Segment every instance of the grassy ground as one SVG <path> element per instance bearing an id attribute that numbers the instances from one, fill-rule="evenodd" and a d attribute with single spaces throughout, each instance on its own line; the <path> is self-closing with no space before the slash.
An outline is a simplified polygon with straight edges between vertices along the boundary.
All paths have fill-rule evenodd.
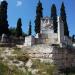
<path id="1" fill-rule="evenodd" d="M 29 60 L 27 59 L 31 59 L 30 58 L 27 54 L 26 56 L 24 52 L 21 52 L 23 51 L 19 48 L 15 47 L 9 50 L 9 51 L 13 49 L 14 49 L 13 53 L 11 54 L 17 54 L 17 56 L 7 56 L 8 59 L 4 61 L 2 61 L 2 56 L 0 59 L 0 75 L 33 75 L 32 73 L 32 71 L 37 70 L 39 70 L 35 73 L 37 74 L 33 74 L 36 75 L 53 75 L 54 69 L 55 71 L 55 66 L 49 63 L 40 62 L 39 60 L 32 60 L 32 62 L 31 71 L 27 70 L 30 69 L 24 65 L 25 71 L 24 71 L 20 69 L 14 65 L 9 66 L 8 63 L 9 61 L 13 61 L 14 59 L 18 59 L 16 60 L 21 61 L 25 63 Z M 0 48 L 0 54 L 2 54 L 5 49 L 6 51 L 6 48 Z M 3 59 L 4 59 L 4 58 L 3 57 Z"/>
<path id="2" fill-rule="evenodd" d="M 24 73 L 19 70 L 15 67 L 11 67 L 13 68 L 11 70 L 6 64 L 0 63 L 0 75 L 26 75 Z"/>
<path id="3" fill-rule="evenodd" d="M 24 72 L 20 70 L 15 66 L 8 67 L 7 64 L 0 62 L 0 75 L 32 75 L 31 72 L 26 71 Z"/>
<path id="4" fill-rule="evenodd" d="M 53 73 L 56 68 L 53 64 L 41 62 L 38 60 L 33 60 L 33 63 L 32 68 L 34 69 L 38 69 L 38 70 L 37 74 L 40 75 L 53 75 Z"/>
<path id="5" fill-rule="evenodd" d="M 15 47 L 8 50 L 11 52 L 11 50 L 15 50 L 10 54 L 16 54 L 16 56 L 10 56 L 12 55 L 6 56 L 5 57 L 9 58 L 3 61 L 4 57 L 0 57 L 0 75 L 53 75 L 55 71 L 56 72 L 57 71 L 57 67 L 55 65 L 48 63 L 42 62 L 38 59 L 34 59 L 34 60 L 29 57 L 27 53 L 26 55 L 26 52 L 23 51 L 19 48 Z M 13 61 L 14 59 L 18 59 L 16 60 L 24 62 L 24 65 L 20 67 L 18 67 L 15 65 L 8 65 L 9 61 Z M 30 68 L 25 65 L 30 58 L 32 62 L 32 64 Z M 5 49 L 6 51 L 6 48 L 2 47 L 4 48 L 0 48 L 0 56 L 2 54 Z M 23 70 L 21 70 L 21 67 L 25 69 Z M 68 74 L 71 75 L 75 75 L 75 74 Z M 15 64 L 18 62 L 16 61 L 14 64 Z"/>
<path id="6" fill-rule="evenodd" d="M 14 61 L 12 60 L 17 59 L 19 61 L 24 61 L 24 62 L 28 60 L 29 59 L 25 56 L 23 56 L 23 54 L 21 50 L 21 49 L 15 47 L 15 48 L 10 49 L 10 50 L 14 49 L 14 50 L 13 54 L 17 54 L 17 56 L 7 56 L 8 59 L 3 61 L 4 57 L 2 57 L 0 56 L 0 70 L 0 75 L 32 75 L 30 71 L 29 73 L 28 71 L 24 69 L 26 71 L 24 71 L 20 69 L 14 65 L 8 65 L 9 60 L 10 61 Z M 4 47 L 0 47 L 0 55 L 1 55 L 3 52 L 4 51 L 7 49 Z"/>

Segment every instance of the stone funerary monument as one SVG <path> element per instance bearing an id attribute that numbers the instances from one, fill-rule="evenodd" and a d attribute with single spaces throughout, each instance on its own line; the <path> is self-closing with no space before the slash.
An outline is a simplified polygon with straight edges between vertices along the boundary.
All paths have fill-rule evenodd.
<path id="1" fill-rule="evenodd" d="M 39 33 L 34 36 L 30 35 L 32 36 L 29 36 L 25 37 L 25 41 L 24 46 L 32 46 L 38 44 L 47 44 L 51 45 L 55 44 L 61 46 L 59 47 L 64 47 L 68 45 L 71 46 L 72 46 L 72 41 L 69 37 L 64 35 L 64 26 L 62 21 L 60 17 L 57 17 L 57 22 L 58 24 L 57 29 L 57 33 L 54 33 L 53 24 L 53 20 L 49 17 L 45 17 L 41 19 L 41 28 L 40 33 Z"/>
<path id="2" fill-rule="evenodd" d="M 59 16 L 57 19 L 57 25 L 58 23 L 57 29 L 57 33 L 54 33 L 53 24 L 53 20 L 49 17 L 43 17 L 45 18 L 41 18 L 41 28 L 40 33 L 39 33 L 34 36 L 30 35 L 32 36 L 29 36 L 25 37 L 25 44 L 24 42 L 25 49 L 24 47 L 25 52 L 27 52 L 32 59 L 40 59 L 42 61 L 49 62 L 54 64 L 58 66 L 58 69 L 63 69 L 68 68 L 75 67 L 75 50 L 72 45 L 72 40 L 69 36 L 65 36 L 64 33 L 64 27 L 63 22 Z"/>

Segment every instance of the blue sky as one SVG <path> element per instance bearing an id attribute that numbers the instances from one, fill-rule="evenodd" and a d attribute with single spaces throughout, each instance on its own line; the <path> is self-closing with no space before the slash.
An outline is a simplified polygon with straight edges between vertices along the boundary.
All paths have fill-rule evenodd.
<path id="1" fill-rule="evenodd" d="M 9 27 L 16 27 L 16 24 L 19 17 L 23 18 L 22 19 L 22 27 L 23 31 L 27 33 L 29 21 L 31 20 L 33 29 L 33 35 L 34 33 L 34 23 L 36 12 L 36 7 L 39 0 L 7 0 L 8 2 L 8 19 Z M 62 1 L 64 2 L 67 16 L 67 21 L 70 33 L 70 35 L 71 35 L 75 34 L 75 0 L 41 0 L 43 7 L 43 16 L 50 16 L 51 10 L 50 12 L 51 8 L 51 6 L 54 2 L 55 6 L 56 4 L 57 10 L 58 15 L 60 15 L 60 9 Z"/>

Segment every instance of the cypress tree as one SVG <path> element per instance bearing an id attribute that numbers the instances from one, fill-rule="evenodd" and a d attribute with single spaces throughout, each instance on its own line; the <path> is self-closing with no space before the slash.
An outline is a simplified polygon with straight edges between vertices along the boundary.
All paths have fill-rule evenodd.
<path id="1" fill-rule="evenodd" d="M 2 1 L 0 7 L 0 35 L 4 34 L 2 33 L 8 34 L 9 32 L 8 26 L 10 25 L 8 25 L 7 16 L 7 8 L 8 4 L 7 1 Z"/>
<path id="2" fill-rule="evenodd" d="M 72 38 L 72 42 L 75 42 L 75 35 L 73 35 Z"/>
<path id="3" fill-rule="evenodd" d="M 22 22 L 20 17 L 17 22 L 16 33 L 17 38 L 18 37 L 22 36 L 22 27 L 21 29 L 22 25 Z"/>
<path id="4" fill-rule="evenodd" d="M 29 23 L 29 31 L 28 35 L 31 35 L 32 33 L 31 21 Z"/>
<path id="5" fill-rule="evenodd" d="M 69 36 L 69 32 L 67 23 L 66 19 L 66 15 L 64 3 L 62 1 L 62 3 L 61 7 L 60 12 L 61 10 L 60 15 L 64 25 L 64 35 Z"/>
<path id="6" fill-rule="evenodd" d="M 53 21 L 53 28 L 55 33 L 57 33 L 57 13 L 55 4 L 52 4 L 51 11 L 51 17 Z"/>
<path id="7" fill-rule="evenodd" d="M 15 36 L 16 36 L 16 28 L 14 27 L 10 27 L 9 29 L 10 35 Z"/>
<path id="8" fill-rule="evenodd" d="M 42 7 L 42 2 L 41 4 L 40 0 L 39 1 L 36 9 L 36 13 L 35 26 L 35 33 L 40 33 L 40 31 L 41 19 L 43 16 L 42 12 L 43 8 Z"/>

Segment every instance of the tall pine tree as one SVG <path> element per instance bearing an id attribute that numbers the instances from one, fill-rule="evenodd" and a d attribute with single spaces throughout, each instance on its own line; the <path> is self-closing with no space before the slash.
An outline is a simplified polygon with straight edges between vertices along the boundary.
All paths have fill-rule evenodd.
<path id="1" fill-rule="evenodd" d="M 17 22 L 16 33 L 17 38 L 18 37 L 22 36 L 22 22 L 20 17 Z"/>
<path id="2" fill-rule="evenodd" d="M 57 13 L 55 4 L 53 4 L 51 8 L 51 17 L 53 21 L 53 28 L 55 33 L 57 33 Z"/>
<path id="3" fill-rule="evenodd" d="M 32 30 L 31 21 L 29 23 L 29 30 L 28 35 L 31 35 L 32 34 Z"/>
<path id="4" fill-rule="evenodd" d="M 61 7 L 60 12 L 61 10 L 60 15 L 64 25 L 64 35 L 69 36 L 69 32 L 67 23 L 66 16 L 65 7 L 63 1 Z"/>
<path id="5" fill-rule="evenodd" d="M 8 34 L 9 30 L 8 28 L 9 24 L 8 26 L 7 15 L 7 8 L 8 4 L 7 1 L 2 1 L 0 7 L 0 35 L 4 34 L 2 33 Z"/>
<path id="6" fill-rule="evenodd" d="M 40 1 L 40 0 L 39 1 L 36 9 L 36 13 L 35 26 L 35 33 L 40 33 L 40 31 L 41 19 L 43 16 L 42 9 L 43 11 L 42 4 Z"/>

